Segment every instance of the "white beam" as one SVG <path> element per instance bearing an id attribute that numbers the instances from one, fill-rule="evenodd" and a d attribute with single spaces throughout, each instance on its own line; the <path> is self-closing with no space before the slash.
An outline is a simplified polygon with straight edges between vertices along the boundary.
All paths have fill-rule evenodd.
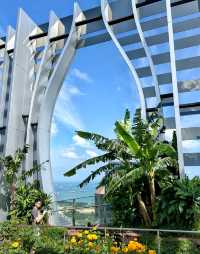
<path id="1" fill-rule="evenodd" d="M 151 52 L 147 44 L 142 28 L 140 23 L 140 19 L 138 11 L 136 5 L 138 1 L 134 0 L 132 0 L 132 6 L 134 17 L 135 22 L 136 26 L 141 42 L 141 43 L 143 47 L 147 58 L 149 63 L 150 68 L 152 75 L 152 77 L 154 84 L 157 101 L 158 106 L 159 105 L 161 101 L 160 92 L 158 81 L 156 73 L 154 64 L 152 58 Z"/>
<path id="2" fill-rule="evenodd" d="M 182 178 L 185 174 L 184 169 L 184 165 L 183 150 L 182 143 L 181 124 L 180 110 L 179 105 L 180 105 L 179 100 L 178 85 L 177 81 L 176 64 L 176 60 L 174 42 L 173 22 L 172 15 L 171 4 L 171 0 L 166 0 L 167 21 L 168 27 L 169 45 L 170 55 L 171 69 L 172 81 L 173 93 L 174 105 L 175 117 L 176 131 L 177 139 L 178 155 L 179 169 L 180 175 Z"/>
<path id="3" fill-rule="evenodd" d="M 48 83 L 47 89 L 43 100 L 41 106 L 38 124 L 38 158 L 40 163 L 48 161 L 48 163 L 43 164 L 41 173 L 43 188 L 45 192 L 54 196 L 53 185 L 53 181 L 51 165 L 50 156 L 50 148 L 51 126 L 52 118 L 55 105 L 58 96 L 67 72 L 74 57 L 76 52 L 76 47 L 81 35 L 86 32 L 86 26 L 82 26 L 80 29 L 76 27 L 75 23 L 79 21 L 84 21 L 85 17 L 83 13 L 79 7 L 77 3 L 75 3 L 74 8 L 74 12 L 71 30 L 66 43 L 57 62 L 50 79 Z"/>
<path id="4" fill-rule="evenodd" d="M 8 127 L 7 131 L 10 135 L 7 135 L 6 154 L 14 154 L 17 148 L 23 147 L 24 145 L 25 128 L 22 116 L 24 113 L 29 111 L 30 101 L 31 92 L 28 80 L 29 70 L 29 60 L 31 56 L 28 48 L 25 44 L 26 39 L 32 32 L 37 26 L 28 16 L 21 8 L 19 11 L 17 25 L 15 42 L 13 63 L 12 80 L 11 84 L 12 88 L 10 103 L 9 114 Z"/>
<path id="5" fill-rule="evenodd" d="M 47 87 L 50 74 L 53 67 L 52 62 L 56 52 L 56 47 L 63 47 L 63 41 L 59 42 L 59 44 L 55 43 L 50 43 L 50 39 L 61 34 L 65 32 L 64 26 L 60 20 L 53 11 L 50 12 L 49 21 L 48 35 L 47 37 L 45 47 L 42 56 L 41 62 L 39 66 L 33 88 L 30 108 L 27 129 L 27 135 L 26 142 L 30 147 L 29 152 L 26 157 L 26 168 L 29 169 L 33 166 L 33 160 L 37 159 L 33 157 L 34 150 L 33 152 L 34 135 L 33 130 L 31 125 L 34 123 L 38 123 L 38 119 L 40 110 L 41 103 L 43 99 L 45 91 Z"/>
<path id="6" fill-rule="evenodd" d="M 144 120 L 146 119 L 146 105 L 143 91 L 142 86 L 142 84 L 132 63 L 122 46 L 120 44 L 112 29 L 109 24 L 109 22 L 112 18 L 112 11 L 109 5 L 107 0 L 101 0 L 101 8 L 103 20 L 106 28 L 112 40 L 116 46 L 120 53 L 123 59 L 126 63 L 127 64 L 129 69 L 136 84 L 139 95 L 140 102 L 141 108 L 141 115 Z"/>

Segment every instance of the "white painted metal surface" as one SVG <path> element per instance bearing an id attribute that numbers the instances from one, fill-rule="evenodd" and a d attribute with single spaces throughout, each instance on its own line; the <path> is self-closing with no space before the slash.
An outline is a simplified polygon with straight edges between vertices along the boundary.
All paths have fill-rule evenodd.
<path id="1" fill-rule="evenodd" d="M 46 39 L 46 43 L 44 51 L 42 53 L 42 57 L 36 77 L 33 88 L 30 108 L 28 120 L 27 131 L 26 144 L 30 145 L 29 152 L 26 158 L 26 168 L 31 168 L 33 165 L 34 158 L 33 153 L 34 133 L 31 125 L 35 123 L 38 123 L 38 119 L 40 110 L 41 103 L 43 99 L 48 83 L 50 73 L 53 67 L 52 65 L 53 65 L 52 61 L 55 55 L 55 54 L 57 46 L 58 45 L 50 43 L 50 39 L 55 36 L 57 36 L 61 34 L 64 34 L 65 30 L 63 24 L 53 12 L 51 12 L 50 15 L 49 24 L 48 35 Z M 60 41 L 59 43 L 62 47 L 63 46 Z M 33 45 L 29 45 L 30 48 Z"/>
<path id="2" fill-rule="evenodd" d="M 79 40 L 80 36 L 86 32 L 86 26 L 82 26 L 81 28 L 77 28 L 75 24 L 76 22 L 81 21 L 85 19 L 84 15 L 77 3 L 75 3 L 74 10 L 74 15 L 72 23 L 71 30 L 66 43 L 56 65 L 48 84 L 41 106 L 38 122 L 38 163 L 48 162 L 42 165 L 41 175 L 43 188 L 46 193 L 51 194 L 54 198 L 53 182 L 51 165 L 50 156 L 50 146 L 51 126 L 52 118 L 55 105 L 58 95 L 63 83 L 64 79 L 72 61 L 76 51 L 76 47 Z"/>
<path id="3" fill-rule="evenodd" d="M 22 9 L 20 9 L 18 19 L 16 32 L 14 57 L 13 61 L 12 82 L 11 81 L 12 91 L 10 101 L 9 118 L 8 122 L 7 131 L 10 135 L 7 135 L 6 148 L 6 154 L 13 154 L 18 148 L 22 148 L 24 145 L 24 140 L 25 128 L 22 116 L 24 112 L 28 112 L 30 104 L 29 99 L 31 96 L 31 90 L 29 84 L 29 80 L 28 76 L 29 72 L 29 60 L 31 56 L 30 51 L 25 47 L 24 43 L 26 39 L 33 31 L 37 26 L 28 16 Z"/>
<path id="4" fill-rule="evenodd" d="M 150 69 L 152 74 L 153 84 L 155 88 L 155 91 L 157 100 L 157 104 L 159 105 L 161 101 L 160 95 L 160 91 L 157 77 L 154 64 L 152 58 L 151 52 L 147 44 L 142 28 L 140 23 L 140 19 L 138 11 L 136 7 L 138 0 L 132 0 L 132 6 L 134 17 L 135 22 L 138 33 L 140 37 L 141 43 L 143 47 L 147 58 L 149 63 Z"/>
<path id="5" fill-rule="evenodd" d="M 166 0 L 166 1 L 167 21 L 168 25 L 169 45 L 171 65 L 172 83 L 173 91 L 174 107 L 175 115 L 176 133 L 177 139 L 178 155 L 179 169 L 180 175 L 182 178 L 185 174 L 184 169 L 184 164 L 183 151 L 182 142 L 181 125 L 181 121 L 179 105 L 180 105 L 179 100 L 178 85 L 177 81 L 176 64 L 176 59 L 174 43 L 174 39 L 173 24 L 171 6 L 171 0 Z"/>
<path id="6" fill-rule="evenodd" d="M 120 44 L 111 27 L 108 22 L 112 19 L 112 11 L 109 5 L 107 0 L 101 0 L 101 7 L 102 15 L 105 26 L 113 41 L 120 53 L 123 59 L 126 63 L 127 64 L 135 82 L 137 86 L 140 101 L 141 109 L 141 114 L 143 119 L 146 119 L 146 105 L 143 91 L 142 86 L 141 80 L 140 80 L 136 71 L 131 61 L 128 57 L 125 51 L 121 45 Z"/>

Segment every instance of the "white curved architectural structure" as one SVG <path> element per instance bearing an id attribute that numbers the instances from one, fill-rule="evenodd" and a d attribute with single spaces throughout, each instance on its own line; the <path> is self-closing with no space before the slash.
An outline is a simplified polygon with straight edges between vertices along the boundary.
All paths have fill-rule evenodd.
<path id="1" fill-rule="evenodd" d="M 103 20 L 106 28 L 112 39 L 114 43 L 118 49 L 122 57 L 127 64 L 132 75 L 136 83 L 139 95 L 140 102 L 141 106 L 141 111 L 142 117 L 145 121 L 146 119 L 146 108 L 144 94 L 142 88 L 142 84 L 134 67 L 134 66 L 123 48 L 120 44 L 116 37 L 112 28 L 109 24 L 109 20 L 110 22 L 112 19 L 112 11 L 109 4 L 107 0 L 101 0 L 101 8 Z"/>
<path id="2" fill-rule="evenodd" d="M 177 141 L 178 155 L 179 167 L 180 175 L 183 176 L 185 175 L 184 168 L 184 163 L 183 152 L 182 143 L 181 124 L 181 119 L 179 105 L 180 105 L 179 98 L 178 86 L 176 68 L 176 59 L 174 41 L 173 21 L 172 15 L 171 4 L 171 0 L 166 0 L 166 4 L 167 20 L 168 28 L 169 42 L 170 60 L 171 68 L 172 82 L 174 105 L 175 118 L 176 130 Z"/>
<path id="3" fill-rule="evenodd" d="M 178 153 L 180 172 L 181 177 L 186 173 L 190 174 L 192 168 L 193 174 L 200 175 L 200 169 L 200 74 L 200 17 L 199 0 L 117 0 L 113 1 L 101 0 L 101 6 L 83 12 L 76 3 L 73 15 L 59 19 L 53 12 L 50 13 L 49 22 L 41 25 L 37 24 L 20 8 L 16 30 L 8 26 L 6 37 L 0 38 L 0 155 L 14 154 L 16 150 L 26 144 L 30 144 L 30 150 L 25 162 L 25 169 L 29 169 L 35 164 L 42 164 L 41 175 L 33 176 L 40 179 L 43 190 L 54 197 L 52 178 L 52 172 L 50 160 L 50 133 L 52 117 L 56 101 L 63 82 L 76 51 L 88 46 L 109 41 L 117 48 L 122 59 L 126 64 L 133 78 L 133 84 L 137 87 L 141 110 L 143 119 L 147 119 L 150 113 L 158 110 L 164 117 L 165 125 L 168 132 L 176 130 L 178 145 Z M 0 199 L 0 220 L 5 219 L 6 211 L 6 200 Z M 195 144 L 198 149 L 194 150 L 190 149 L 190 144 Z M 0 169 L 0 188 L 1 184 L 2 169 Z"/>

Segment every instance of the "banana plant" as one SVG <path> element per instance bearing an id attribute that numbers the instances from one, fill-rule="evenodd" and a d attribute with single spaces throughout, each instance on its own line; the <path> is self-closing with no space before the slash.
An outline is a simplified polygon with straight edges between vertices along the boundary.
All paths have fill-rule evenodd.
<path id="1" fill-rule="evenodd" d="M 141 216 L 145 224 L 149 226 L 154 218 L 154 210 L 156 199 L 156 189 L 155 182 L 157 177 L 163 177 L 170 174 L 168 167 L 177 167 L 176 151 L 171 145 L 161 140 L 161 134 L 163 131 L 163 119 L 154 114 L 148 121 L 143 121 L 140 116 L 140 112 L 137 110 L 135 118 L 134 125 L 131 120 L 130 112 L 127 109 L 123 121 L 117 121 L 114 130 L 116 135 L 116 139 L 110 139 L 98 134 L 94 133 L 79 131 L 77 133 L 80 137 L 93 142 L 98 149 L 101 150 L 102 154 L 98 156 L 89 159 L 79 164 L 67 171 L 64 175 L 69 177 L 78 173 L 78 171 L 86 168 L 92 165 L 96 165 L 96 169 L 89 174 L 89 176 L 80 183 L 80 188 L 94 179 L 98 175 L 104 173 L 104 177 L 100 184 L 106 184 L 106 197 L 111 197 L 117 191 L 126 186 L 133 192 L 129 194 L 136 197 L 138 202 L 138 208 Z M 144 183 L 142 188 L 137 189 L 135 186 L 138 179 L 142 179 Z"/>

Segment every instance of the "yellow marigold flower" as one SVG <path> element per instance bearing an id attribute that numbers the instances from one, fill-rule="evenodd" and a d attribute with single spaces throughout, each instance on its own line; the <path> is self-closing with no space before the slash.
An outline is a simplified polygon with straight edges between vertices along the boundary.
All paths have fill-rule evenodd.
<path id="1" fill-rule="evenodd" d="M 149 249 L 148 254 L 156 254 L 156 251 L 154 250 L 150 250 Z"/>
<path id="2" fill-rule="evenodd" d="M 87 237 L 88 240 L 91 241 L 97 240 L 97 238 L 98 238 L 96 234 L 88 234 Z"/>
<path id="3" fill-rule="evenodd" d="M 13 242 L 11 246 L 13 247 L 11 248 L 18 248 L 20 244 L 18 241 L 14 241 L 16 242 Z"/>
<path id="4" fill-rule="evenodd" d="M 78 238 L 82 238 L 83 236 L 83 234 L 79 232 L 78 231 L 77 236 Z"/>
<path id="5" fill-rule="evenodd" d="M 73 245 L 74 244 L 77 242 L 75 237 L 72 237 L 70 241 Z"/>
<path id="6" fill-rule="evenodd" d="M 128 247 L 124 247 L 123 249 L 122 247 L 122 252 L 125 253 L 127 253 L 129 251 Z"/>
<path id="7" fill-rule="evenodd" d="M 111 249 L 111 253 L 113 254 L 118 253 L 119 249 L 118 247 L 112 246 Z"/>
<path id="8" fill-rule="evenodd" d="M 86 229 L 83 233 L 86 235 L 90 234 L 89 233 L 88 229 L 87 231 Z"/>
<path id="9" fill-rule="evenodd" d="M 79 244 L 81 245 L 83 242 L 83 240 L 79 240 L 78 243 Z"/>
<path id="10" fill-rule="evenodd" d="M 91 248 L 95 245 L 91 242 L 88 242 L 88 247 Z"/>
<path id="11" fill-rule="evenodd" d="M 128 245 L 129 252 L 130 251 L 137 251 L 140 252 L 138 251 L 142 252 L 145 251 L 145 246 L 142 244 L 136 241 L 130 241 Z"/>
<path id="12" fill-rule="evenodd" d="M 93 234 L 93 240 L 97 240 L 97 238 L 98 238 L 96 234 Z"/>

